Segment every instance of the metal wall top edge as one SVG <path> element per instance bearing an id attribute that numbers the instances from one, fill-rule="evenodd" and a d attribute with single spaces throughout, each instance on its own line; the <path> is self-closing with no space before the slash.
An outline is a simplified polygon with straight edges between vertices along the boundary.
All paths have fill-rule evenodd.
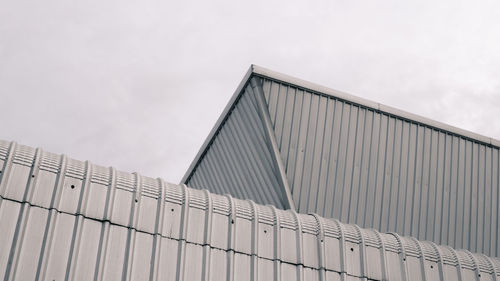
<path id="1" fill-rule="evenodd" d="M 500 147 L 500 140 L 489 137 L 466 130 L 418 115 L 389 106 L 374 102 L 370 100 L 366 99 L 326 87 L 304 80 L 258 66 L 252 64 L 253 73 L 264 78 L 268 78 L 316 93 L 322 94 L 346 101 L 351 103 L 370 108 L 379 112 L 391 115 L 443 131 L 445 131 L 478 142 L 493 146 Z"/>
<path id="2" fill-rule="evenodd" d="M 227 118 L 228 114 L 232 109 L 236 102 L 243 92 L 244 88 L 245 87 L 254 71 L 254 65 L 251 65 L 244 76 L 242 80 L 238 86 L 224 109 L 213 127 L 190 165 L 182 178 L 180 183 L 187 183 L 193 172 L 196 168 L 205 152 L 208 150 L 213 139 L 217 133 L 221 128 Z"/>

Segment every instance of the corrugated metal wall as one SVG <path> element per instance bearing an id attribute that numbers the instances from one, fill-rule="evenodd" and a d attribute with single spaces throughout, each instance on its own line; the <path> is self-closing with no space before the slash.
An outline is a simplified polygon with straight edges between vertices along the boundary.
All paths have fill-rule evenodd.
<path id="1" fill-rule="evenodd" d="M 497 147 L 374 109 L 265 77 L 263 86 L 281 155 L 297 209 L 302 213 L 314 213 L 386 232 L 390 231 L 474 251 L 496 256 L 500 254 L 499 234 L 500 230 L 499 217 L 499 151 Z"/>
<path id="2" fill-rule="evenodd" d="M 0 141 L 0 277 L 4 280 L 264 280 L 417 280 L 497 280 L 500 276 L 500 260 L 419 241 L 394 234 L 384 234 L 312 215 L 299 214 L 232 198 L 228 196 L 214 195 L 205 190 L 197 190 L 134 174 L 126 173 L 15 144 Z"/>
<path id="3" fill-rule="evenodd" d="M 267 143 L 263 124 L 259 116 L 257 104 L 252 87 L 249 85 L 244 88 L 241 96 L 235 102 L 234 106 L 223 123 L 221 129 L 217 132 L 208 149 L 185 182 L 188 186 L 199 189 L 206 188 L 217 194 L 230 194 L 236 198 L 253 200 L 261 204 L 272 204 L 282 209 L 286 199 L 281 192 L 277 175 L 278 171 L 271 157 L 270 147 Z"/>

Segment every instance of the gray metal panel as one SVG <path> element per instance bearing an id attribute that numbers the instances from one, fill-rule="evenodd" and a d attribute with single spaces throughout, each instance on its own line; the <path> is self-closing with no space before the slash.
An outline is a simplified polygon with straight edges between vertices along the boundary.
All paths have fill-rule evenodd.
<path id="1" fill-rule="evenodd" d="M 498 198 L 499 186 L 496 180 L 500 173 L 498 162 L 499 148 L 490 144 L 419 122 L 385 112 L 327 94 L 317 92 L 270 77 L 262 77 L 270 113 L 295 203 L 299 213 L 314 213 L 367 227 L 373 227 L 380 231 L 388 231 L 463 248 L 495 256 L 500 255 L 500 245 L 497 234 L 500 230 L 498 219 L 498 201 L 490 198 Z"/>
<path id="2" fill-rule="evenodd" d="M 267 137 L 266 132 L 259 114 L 259 109 L 253 87 L 246 85 L 241 94 L 235 101 L 233 106 L 226 117 L 217 133 L 206 151 L 185 181 L 188 186 L 199 189 L 206 188 L 215 193 L 222 194 L 230 194 L 241 199 L 250 199 L 261 204 L 272 204 L 280 208 L 286 208 L 288 204 L 285 194 L 281 191 L 281 187 L 278 169 L 272 156 L 272 148 Z"/>
<path id="3" fill-rule="evenodd" d="M 0 158 L 3 163 L 0 184 L 3 188 L 0 193 L 0 275 L 5 280 L 282 280 L 497 280 L 500 276 L 500 260 L 476 254 L 392 234 L 385 234 L 313 215 L 299 214 L 225 196 L 211 194 L 206 190 L 198 190 L 166 183 L 160 179 L 154 179 L 126 173 L 15 144 L 0 141 Z M 41 189 L 50 193 L 49 197 L 35 191 Z M 20 172 L 22 167 L 29 167 L 29 172 Z M 24 161 L 19 161 L 21 151 Z"/>

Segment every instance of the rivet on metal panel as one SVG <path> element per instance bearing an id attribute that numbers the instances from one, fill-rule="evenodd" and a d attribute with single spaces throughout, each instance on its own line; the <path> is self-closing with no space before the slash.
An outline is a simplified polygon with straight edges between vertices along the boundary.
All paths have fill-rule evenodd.
<path id="1" fill-rule="evenodd" d="M 417 247 L 420 255 L 421 270 L 422 272 L 423 281 L 429 280 L 428 276 L 427 275 L 427 271 L 425 267 L 425 261 L 426 259 L 425 254 L 422 249 L 420 242 L 415 238 L 413 237 L 409 237 L 409 239 L 413 241 Z"/>
<path id="2" fill-rule="evenodd" d="M 399 235 L 399 234 L 393 232 L 389 232 L 388 235 L 390 235 L 394 236 L 398 243 L 399 248 L 398 251 L 402 256 L 402 260 L 405 261 L 406 261 L 406 251 L 404 247 L 400 236 Z"/>
<path id="3" fill-rule="evenodd" d="M 40 165 L 39 166 L 42 153 L 42 149 L 38 148 L 37 148 L 30 173 L 31 173 L 33 177 L 38 174 Z M 31 200 L 33 196 L 35 183 L 36 180 L 33 180 L 29 179 L 28 181 L 28 185 L 25 193 L 23 197 L 23 201 L 26 202 L 30 202 L 33 200 Z"/>
<path id="4" fill-rule="evenodd" d="M 477 259 L 472 255 L 470 251 L 467 250 L 463 250 L 472 261 L 474 265 L 475 269 L 476 276 L 477 280 L 480 280 L 481 278 L 481 274 Z"/>
<path id="5" fill-rule="evenodd" d="M 429 243 L 434 250 L 437 254 L 438 258 L 438 266 L 440 278 L 440 280 L 444 280 L 443 265 L 443 261 L 441 252 L 435 243 L 431 241 L 427 241 L 426 243 Z M 431 267 L 432 269 L 432 266 Z"/>
<path id="6" fill-rule="evenodd" d="M 0 179 L 1 180 L 0 185 L 0 196 L 4 196 L 7 183 L 10 172 L 12 165 L 12 160 L 16 146 L 17 145 L 15 142 L 11 142 L 7 156 L 4 163 L 4 167 L 2 169 L 3 172 Z"/>
<path id="7" fill-rule="evenodd" d="M 133 174 L 135 177 L 135 188 L 133 196 L 133 202 L 131 205 L 132 212 L 131 210 L 130 214 L 129 223 L 129 227 L 135 228 L 138 226 L 138 222 L 140 209 L 139 202 L 142 189 L 142 176 L 135 172 Z"/>
<path id="8" fill-rule="evenodd" d="M 493 274 L 493 281 L 497 281 L 498 280 L 497 275 L 498 277 L 498 272 L 497 272 L 495 267 L 492 261 L 492 259 L 491 259 L 487 256 L 483 254 L 482 255 L 484 258 L 489 264 Z"/>
<path id="9" fill-rule="evenodd" d="M 393 236 L 394 236 L 397 241 L 398 241 L 399 247 L 398 251 L 401 256 L 401 267 L 404 271 L 404 276 L 405 280 L 410 280 L 408 275 L 408 271 L 406 265 L 406 251 L 404 247 L 400 236 L 396 233 L 390 232 L 392 233 L 386 233 Z"/>
<path id="10" fill-rule="evenodd" d="M 380 250 L 381 264 L 382 278 L 383 280 L 387 280 L 388 278 L 387 259 L 385 253 L 385 245 L 383 242 L 381 235 L 378 231 L 374 231 L 375 235 L 376 235 L 378 240 L 380 244 Z"/>
<path id="11" fill-rule="evenodd" d="M 368 273 L 367 266 L 366 262 L 367 264 L 366 249 L 365 240 L 364 239 L 362 230 L 358 225 L 354 225 L 354 227 L 357 231 L 359 235 L 360 239 L 360 256 L 361 262 L 360 260 L 361 268 L 361 275 L 363 276 L 367 276 L 367 271 Z"/>
<path id="12" fill-rule="evenodd" d="M 228 225 L 228 234 L 229 244 L 228 242 L 229 249 L 234 249 L 234 244 L 235 236 L 234 238 L 235 233 L 234 229 L 235 209 L 235 204 L 233 199 L 231 195 L 227 194 L 223 195 L 226 196 L 230 205 L 230 213 L 229 218 L 230 222 Z"/>

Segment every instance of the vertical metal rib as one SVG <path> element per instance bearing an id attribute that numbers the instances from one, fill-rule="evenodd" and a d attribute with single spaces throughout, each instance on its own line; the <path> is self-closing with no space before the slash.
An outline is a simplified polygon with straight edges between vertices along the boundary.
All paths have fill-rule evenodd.
<path id="1" fill-rule="evenodd" d="M 279 182 L 283 190 L 283 196 L 286 201 L 284 205 L 288 209 L 296 210 L 295 205 L 293 201 L 292 196 L 286 176 L 285 170 L 283 165 L 276 140 L 269 113 L 265 104 L 265 98 L 264 93 L 261 82 L 256 79 L 258 78 L 252 77 L 251 80 L 251 85 L 254 91 L 258 106 L 260 116 L 264 126 L 268 145 L 271 145 L 270 150 L 272 153 L 272 158 L 275 164 L 279 174 Z"/>

